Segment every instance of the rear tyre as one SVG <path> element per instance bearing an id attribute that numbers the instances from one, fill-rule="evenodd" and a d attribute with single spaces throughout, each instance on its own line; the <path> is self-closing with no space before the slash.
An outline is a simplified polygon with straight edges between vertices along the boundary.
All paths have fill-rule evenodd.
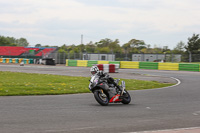
<path id="1" fill-rule="evenodd" d="M 131 102 L 131 98 L 129 93 L 125 90 L 124 89 L 125 93 L 123 93 L 123 97 L 124 97 L 122 101 L 123 104 L 129 104 Z"/>
<path id="2" fill-rule="evenodd" d="M 109 102 L 108 98 L 104 93 L 102 94 L 101 90 L 98 90 L 94 91 L 94 96 L 96 100 L 99 104 L 103 106 L 107 106 Z"/>

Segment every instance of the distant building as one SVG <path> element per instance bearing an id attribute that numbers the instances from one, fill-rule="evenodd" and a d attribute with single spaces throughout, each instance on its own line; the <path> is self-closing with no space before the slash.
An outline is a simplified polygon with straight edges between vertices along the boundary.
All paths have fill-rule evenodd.
<path id="1" fill-rule="evenodd" d="M 157 62 L 163 61 L 176 62 L 181 62 L 181 54 L 132 54 L 132 61 L 142 61 Z"/>
<path id="2" fill-rule="evenodd" d="M 115 61 L 115 54 L 83 54 L 83 60 L 102 60 L 111 61 Z"/>

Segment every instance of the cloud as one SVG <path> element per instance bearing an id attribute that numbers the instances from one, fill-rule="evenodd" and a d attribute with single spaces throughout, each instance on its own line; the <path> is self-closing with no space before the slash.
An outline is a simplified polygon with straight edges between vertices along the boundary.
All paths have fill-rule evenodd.
<path id="1" fill-rule="evenodd" d="M 38 40 L 51 40 L 50 38 L 63 40 L 58 43 L 64 43 L 66 39 L 73 43 L 79 43 L 79 34 L 85 34 L 92 37 L 97 41 L 103 37 L 117 38 L 124 41 L 135 37 L 147 39 L 148 41 L 150 37 L 153 43 L 157 39 L 156 35 L 180 35 L 181 32 L 187 34 L 195 32 L 199 32 L 197 27 L 200 27 L 200 18 L 199 16 L 200 12 L 199 8 L 200 2 L 196 0 L 140 0 L 92 0 L 42 0 L 38 1 L 32 0 L 12 0 L 6 1 L 0 0 L 0 24 L 4 26 L 0 28 L 1 32 L 10 35 L 21 35 L 34 40 L 38 37 Z M 156 36 L 149 36 L 145 34 L 151 34 Z M 66 36 L 71 39 L 63 38 Z M 175 42 L 174 37 L 172 37 Z"/>
<path id="2" fill-rule="evenodd" d="M 170 1 L 171 0 L 159 2 L 158 0 L 153 0 L 149 2 L 149 0 L 143 0 L 139 1 L 133 0 L 117 0 L 121 3 L 125 4 L 129 4 L 129 7 L 114 7 L 108 6 L 88 5 L 84 3 L 77 2 L 73 0 L 43 0 L 39 1 L 29 0 L 18 0 L 17 7 L 10 3 L 15 3 L 15 0 L 11 0 L 8 2 L 3 2 L 8 5 L 10 4 L 9 12 L 5 12 L 1 13 L 0 21 L 5 22 L 11 22 L 16 21 L 21 23 L 34 24 L 38 22 L 43 21 L 55 19 L 64 20 L 72 20 L 88 22 L 91 21 L 104 21 L 129 25 L 133 23 L 146 23 L 154 26 L 154 27 L 163 31 L 173 30 L 177 30 L 183 26 L 187 26 L 193 24 L 197 24 L 197 20 L 196 22 L 195 19 L 200 17 L 193 17 L 197 16 L 200 12 L 199 10 L 187 10 L 193 7 L 197 7 L 195 3 L 189 2 L 188 0 L 184 0 L 184 2 Z M 152 7 L 145 10 L 141 7 Z"/>

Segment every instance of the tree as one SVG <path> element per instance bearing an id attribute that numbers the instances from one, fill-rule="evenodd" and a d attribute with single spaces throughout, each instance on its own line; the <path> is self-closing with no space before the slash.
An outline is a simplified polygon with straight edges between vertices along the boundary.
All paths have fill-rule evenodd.
<path id="1" fill-rule="evenodd" d="M 28 41 L 24 38 L 19 38 L 21 39 L 17 39 L 16 42 L 17 46 L 28 46 L 29 45 Z"/>
<path id="2" fill-rule="evenodd" d="M 35 47 L 42 47 L 42 45 L 40 44 L 36 44 Z"/>
<path id="3" fill-rule="evenodd" d="M 125 50 L 125 53 L 129 52 L 128 53 L 130 52 L 135 53 L 140 53 L 142 49 L 146 48 L 146 45 L 144 41 L 143 40 L 131 39 L 130 41 L 122 46 Z"/>
<path id="4" fill-rule="evenodd" d="M 103 53 L 103 51 L 107 53 L 114 53 L 121 52 L 121 48 L 119 44 L 119 40 L 118 39 L 114 39 L 116 40 L 114 41 L 110 39 L 106 38 L 105 39 L 101 39 L 100 41 L 95 43 L 95 44 L 97 48 L 95 51 L 98 53 L 99 50 L 99 52 L 102 51 L 101 53 Z"/>
<path id="5" fill-rule="evenodd" d="M 24 38 L 16 39 L 13 37 L 8 37 L 0 36 L 0 46 L 28 46 L 29 45 L 28 41 Z"/>
<path id="6" fill-rule="evenodd" d="M 95 51 L 96 46 L 94 45 L 92 41 L 91 41 L 87 44 L 86 44 L 85 48 L 85 52 L 88 53 L 94 53 Z"/>
<path id="7" fill-rule="evenodd" d="M 188 44 L 189 45 L 185 46 L 185 48 L 187 51 L 188 52 L 195 53 L 199 53 L 200 47 L 200 41 L 199 34 L 192 34 L 194 35 L 190 38 L 188 38 Z"/>
<path id="8" fill-rule="evenodd" d="M 96 43 L 97 47 L 108 47 L 109 45 L 112 41 L 111 39 L 105 38 L 106 39 L 101 39 L 100 41 Z"/>
<path id="9" fill-rule="evenodd" d="M 8 45 L 12 46 L 16 46 L 16 39 L 13 37 L 7 37 L 8 41 L 9 39 L 10 44 Z"/>
<path id="10" fill-rule="evenodd" d="M 117 39 L 114 41 L 110 42 L 108 46 L 110 50 L 111 53 L 117 53 L 118 51 L 118 54 L 121 50 L 119 43 L 119 40 Z"/>
<path id="11" fill-rule="evenodd" d="M 101 47 L 96 49 L 96 53 L 103 53 L 101 54 L 105 53 L 109 53 L 110 50 L 109 47 Z"/>
<path id="12" fill-rule="evenodd" d="M 12 37 L 8 37 L 0 36 L 0 46 L 16 46 L 16 39 Z"/>
<path id="13" fill-rule="evenodd" d="M 84 52 L 85 48 L 85 45 L 83 44 L 81 44 L 76 47 L 78 48 L 80 52 Z"/>
<path id="14" fill-rule="evenodd" d="M 180 41 L 173 50 L 173 53 L 178 54 L 179 52 L 179 54 L 184 52 L 185 48 L 185 46 L 184 42 Z"/>
<path id="15" fill-rule="evenodd" d="M 163 49 L 159 47 L 156 46 L 158 45 L 154 45 L 154 48 L 152 49 L 153 53 L 158 54 L 163 54 Z"/>
<path id="16" fill-rule="evenodd" d="M 63 53 L 63 52 L 67 53 L 67 46 L 65 44 L 63 45 L 60 47 L 59 47 L 58 51 L 59 53 Z"/>
<path id="17" fill-rule="evenodd" d="M 5 37 L 4 36 L 0 36 L 0 46 L 9 46 L 10 45 L 10 41 Z"/>
<path id="18" fill-rule="evenodd" d="M 121 47 L 125 49 L 124 50 L 126 54 L 130 52 L 131 48 L 131 47 L 130 43 L 126 43 Z"/>

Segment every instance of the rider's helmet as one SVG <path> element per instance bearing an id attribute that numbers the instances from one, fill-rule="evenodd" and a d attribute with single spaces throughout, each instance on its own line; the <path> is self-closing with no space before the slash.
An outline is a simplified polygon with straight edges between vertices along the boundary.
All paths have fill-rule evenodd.
<path id="1" fill-rule="evenodd" d="M 99 68 L 96 66 L 92 66 L 90 70 L 91 74 L 93 75 L 99 72 Z"/>

